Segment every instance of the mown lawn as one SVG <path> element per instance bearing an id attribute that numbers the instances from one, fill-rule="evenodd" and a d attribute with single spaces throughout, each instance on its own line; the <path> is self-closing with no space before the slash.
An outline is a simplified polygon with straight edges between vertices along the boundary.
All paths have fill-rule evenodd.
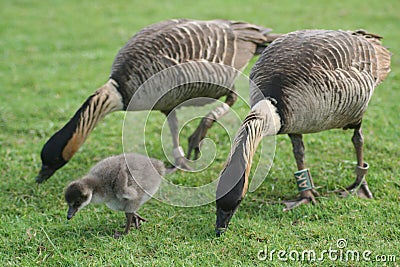
<path id="1" fill-rule="evenodd" d="M 251 1 L 228 0 L 224 1 L 186 1 L 180 0 L 162 1 L 38 1 L 4 0 L 0 2 L 0 174 L 2 178 L 0 185 L 0 266 L 318 266 L 398 266 L 400 261 L 399 245 L 400 241 L 400 138 L 399 129 L 400 73 L 399 46 L 400 4 L 398 0 L 374 1 L 293 1 L 289 0 Z M 107 156 L 122 153 L 121 135 L 124 116 L 122 112 L 109 115 L 98 126 L 76 156 L 47 182 L 39 186 L 33 181 L 41 165 L 40 150 L 47 139 L 67 121 L 90 94 L 107 79 L 114 56 L 130 36 L 148 24 L 167 19 L 182 17 L 204 19 L 224 18 L 247 21 L 273 28 L 275 32 L 283 33 L 304 28 L 349 29 L 364 29 L 384 36 L 383 42 L 392 52 L 392 72 L 384 83 L 377 88 L 363 122 L 365 142 L 365 160 L 371 165 L 367 178 L 375 199 L 365 200 L 354 197 L 343 199 L 331 194 L 320 197 L 318 206 L 305 206 L 286 213 L 282 212 L 283 206 L 275 203 L 296 196 L 293 174 L 296 168 L 288 136 L 278 136 L 274 165 L 260 188 L 246 197 L 231 222 L 229 231 L 219 239 L 214 236 L 215 208 L 214 203 L 197 207 L 186 208 L 173 206 L 154 200 L 144 205 L 139 213 L 148 219 L 140 231 L 133 231 L 126 237 L 116 240 L 112 236 L 124 219 L 124 215 L 101 206 L 89 206 L 67 223 L 63 191 L 68 182 L 86 173 L 93 164 Z M 349 185 L 354 179 L 353 167 L 354 155 L 350 131 L 334 130 L 305 136 L 307 162 L 320 193 Z M 215 127 L 209 131 L 209 137 L 215 140 L 219 154 L 214 164 L 202 172 L 191 174 L 180 172 L 169 177 L 174 182 L 185 185 L 202 185 L 216 179 L 229 151 L 221 128 Z M 154 124 L 149 124 L 149 155 L 166 160 L 159 146 L 157 125 L 165 119 L 162 114 L 154 113 Z M 326 250 L 339 250 L 323 261 L 292 260 L 286 253 L 286 262 L 278 258 L 278 250 L 285 250 L 292 258 L 306 250 L 316 251 L 318 257 Z M 360 260 L 345 261 L 344 254 L 349 251 L 360 253 Z M 186 139 L 194 128 L 194 123 L 181 136 L 183 147 L 187 146 Z M 238 104 L 234 108 L 242 117 L 247 111 L 246 106 Z M 366 262 L 361 256 L 364 251 L 371 260 Z M 251 63 L 244 73 L 249 73 Z"/>

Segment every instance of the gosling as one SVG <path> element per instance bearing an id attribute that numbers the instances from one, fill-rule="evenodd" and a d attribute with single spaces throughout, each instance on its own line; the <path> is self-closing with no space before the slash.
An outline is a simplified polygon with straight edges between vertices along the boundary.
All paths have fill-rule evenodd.
<path id="1" fill-rule="evenodd" d="M 131 153 L 127 153 L 107 158 L 99 162 L 91 169 L 87 175 L 69 184 L 65 191 L 65 199 L 68 205 L 68 209 L 67 220 L 71 219 L 76 213 L 90 203 L 96 204 L 105 203 L 110 209 L 124 211 L 126 216 L 126 222 L 124 234 L 128 234 L 133 221 L 136 229 L 139 229 L 141 222 L 146 220 L 137 214 L 136 211 L 155 194 L 160 185 L 162 177 L 165 173 L 166 169 L 163 162 L 137 154 Z M 122 235 L 116 231 L 114 237 L 117 238 Z"/>

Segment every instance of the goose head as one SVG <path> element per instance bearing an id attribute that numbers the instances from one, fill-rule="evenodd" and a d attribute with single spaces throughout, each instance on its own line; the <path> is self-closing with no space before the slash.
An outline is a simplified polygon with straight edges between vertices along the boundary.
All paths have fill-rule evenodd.
<path id="1" fill-rule="evenodd" d="M 36 179 L 36 183 L 41 183 L 45 181 L 49 178 L 59 169 L 68 163 L 68 162 L 83 143 L 86 137 L 85 130 L 79 130 L 78 127 L 82 112 L 84 108 L 88 106 L 88 100 L 84 104 L 65 126 L 53 135 L 45 144 L 42 149 L 41 154 L 42 166 L 40 171 Z"/>

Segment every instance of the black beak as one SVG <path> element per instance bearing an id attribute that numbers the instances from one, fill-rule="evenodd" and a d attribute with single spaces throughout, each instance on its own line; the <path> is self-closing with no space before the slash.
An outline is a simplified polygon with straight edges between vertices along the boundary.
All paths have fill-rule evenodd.
<path id="1" fill-rule="evenodd" d="M 42 167 L 37 177 L 36 176 L 36 181 L 37 183 L 41 183 L 45 181 L 50 177 L 53 175 L 56 170 L 56 169 L 51 168 L 46 165 L 42 165 Z"/>
<path id="2" fill-rule="evenodd" d="M 217 210 L 216 215 L 217 215 L 215 231 L 217 237 L 219 237 L 227 230 L 228 226 L 229 223 L 235 211 L 235 210 L 224 211 L 222 208 L 218 207 L 217 206 Z"/>
<path id="3" fill-rule="evenodd" d="M 68 221 L 69 220 L 74 216 L 78 209 L 71 206 L 70 206 L 68 210 L 67 217 Z"/>

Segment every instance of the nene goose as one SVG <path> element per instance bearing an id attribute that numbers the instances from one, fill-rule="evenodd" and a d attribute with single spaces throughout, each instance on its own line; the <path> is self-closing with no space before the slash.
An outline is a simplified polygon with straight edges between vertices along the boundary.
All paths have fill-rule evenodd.
<path id="1" fill-rule="evenodd" d="M 300 199 L 286 202 L 286 210 L 311 202 L 315 203 L 316 191 L 304 161 L 304 147 L 301 134 L 318 132 L 335 128 L 354 129 L 352 141 L 355 148 L 357 161 L 356 180 L 352 185 L 346 188 L 347 192 L 354 191 L 363 197 L 373 198 L 365 179 L 368 165 L 363 159 L 363 136 L 361 130 L 362 118 L 375 87 L 386 78 L 390 70 L 390 52 L 381 45 L 379 36 L 362 31 L 302 30 L 286 34 L 276 40 L 265 49 L 251 71 L 250 98 L 252 109 L 243 122 L 235 138 L 227 164 L 221 173 L 216 195 L 217 216 L 216 225 L 216 234 L 219 235 L 225 231 L 232 216 L 246 193 L 248 186 L 248 178 L 254 153 L 263 136 L 282 134 L 288 134 L 291 140 L 298 171 L 295 176 L 300 193 Z"/>
<path id="2" fill-rule="evenodd" d="M 90 203 L 98 204 L 105 203 L 110 209 L 124 211 L 126 216 L 126 222 L 124 234 L 129 232 L 132 222 L 134 222 L 134 226 L 138 229 L 142 221 L 147 221 L 135 212 L 157 191 L 161 182 L 161 178 L 165 173 L 166 169 L 163 163 L 155 159 L 148 158 L 140 154 L 128 153 L 107 158 L 101 161 L 94 166 L 87 175 L 69 184 L 65 191 L 65 199 L 68 204 L 68 209 L 67 220 L 71 219 L 75 214 Z M 119 237 L 120 233 L 116 232 L 114 237 Z"/>
<path id="3" fill-rule="evenodd" d="M 145 28 L 132 37 L 116 56 L 112 68 L 109 80 L 88 98 L 66 125 L 52 136 L 41 150 L 42 167 L 36 179 L 38 183 L 45 181 L 58 169 L 66 164 L 84 142 L 99 120 L 111 112 L 121 110 L 158 110 L 167 115 L 173 141 L 175 165 L 185 167 L 184 153 L 179 144 L 177 119 L 174 108 L 180 104 L 190 99 L 202 97 L 217 99 L 226 95 L 225 103 L 208 114 L 202 121 L 194 133 L 189 137 L 188 159 L 194 151 L 195 160 L 199 152 L 199 144 L 214 121 L 225 114 L 236 99 L 233 84 L 235 78 L 238 74 L 236 70 L 242 70 L 253 56 L 264 49 L 266 44 L 280 35 L 267 34 L 270 30 L 263 27 L 243 22 L 221 20 L 203 21 L 183 19 L 177 19 L 160 22 Z M 160 76 L 157 81 L 152 83 L 138 93 L 138 89 L 145 84 L 154 75 L 170 69 L 176 70 Z M 161 85 L 168 82 L 174 85 L 181 85 L 174 88 L 166 88 Z M 170 68 L 184 64 L 181 68 Z M 136 101 L 130 104 L 131 98 Z"/>

